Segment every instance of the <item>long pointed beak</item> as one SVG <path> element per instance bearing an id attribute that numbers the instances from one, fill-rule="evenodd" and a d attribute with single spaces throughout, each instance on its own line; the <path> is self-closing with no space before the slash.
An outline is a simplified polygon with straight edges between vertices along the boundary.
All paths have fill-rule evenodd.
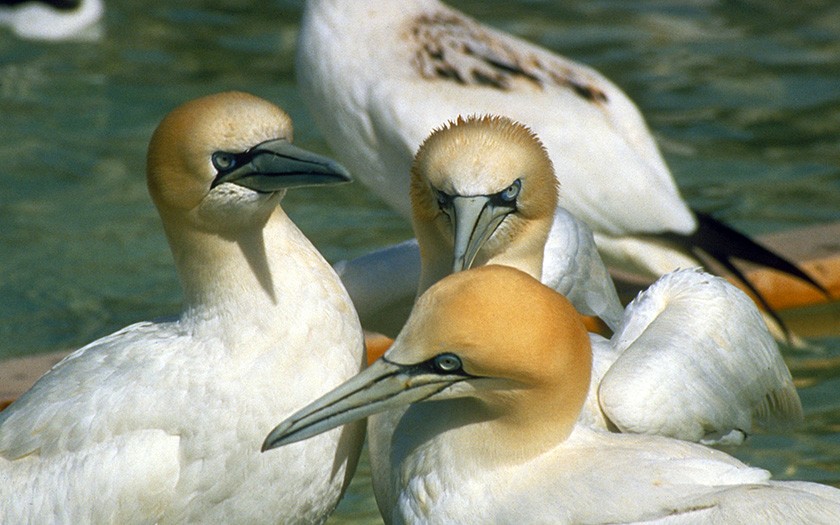
<path id="1" fill-rule="evenodd" d="M 364 371 L 297 412 L 278 425 L 269 433 L 262 446 L 262 451 L 303 440 L 356 420 L 396 407 L 420 401 L 436 394 L 452 384 L 470 377 L 463 374 L 442 374 L 431 371 L 425 362 L 418 365 L 402 365 L 381 358 Z"/>
<path id="2" fill-rule="evenodd" d="M 512 212 L 515 208 L 504 206 L 498 206 L 493 203 L 491 196 L 480 195 L 467 197 L 457 196 L 452 199 L 452 217 L 454 241 L 453 266 L 453 273 L 469 269 L 482 246 L 498 227 L 507 215 Z"/>
<path id="3" fill-rule="evenodd" d="M 287 188 L 348 182 L 352 180 L 348 171 L 334 160 L 298 147 L 283 139 L 276 139 L 261 143 L 247 152 L 248 161 L 227 172 L 222 174 L 213 182 L 213 186 L 229 182 L 257 191 L 267 193 L 279 191 Z"/>

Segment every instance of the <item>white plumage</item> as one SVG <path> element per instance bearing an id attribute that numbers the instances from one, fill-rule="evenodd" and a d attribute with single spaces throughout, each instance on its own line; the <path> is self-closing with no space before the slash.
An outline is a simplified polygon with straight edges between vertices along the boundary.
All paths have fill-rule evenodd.
<path id="1" fill-rule="evenodd" d="M 789 429 L 803 420 L 801 404 L 790 373 L 773 338 L 752 301 L 742 292 L 723 279 L 694 268 L 667 273 L 644 291 L 626 308 L 621 325 L 609 341 L 592 333 L 594 362 L 592 389 L 588 403 L 596 402 L 606 419 L 600 419 L 594 405 L 584 412 L 590 426 L 614 427 L 623 432 L 665 435 L 691 441 L 739 443 L 757 429 Z"/>
<path id="2" fill-rule="evenodd" d="M 299 37 L 296 71 L 302 95 L 331 148 L 356 177 L 393 208 L 409 216 L 408 171 L 415 150 L 433 129 L 460 115 L 491 114 L 509 116 L 531 127 L 543 140 L 556 167 L 563 192 L 560 204 L 590 226 L 608 263 L 656 276 L 680 266 L 697 265 L 693 259 L 649 242 L 640 236 L 666 232 L 687 234 L 695 230 L 697 223 L 681 196 L 638 110 L 620 89 L 596 71 L 517 38 L 484 26 L 435 0 L 388 2 L 365 0 L 308 0 Z"/>
<path id="3" fill-rule="evenodd" d="M 365 186 L 406 217 L 410 212 L 408 168 L 418 147 L 431 131 L 459 117 L 491 114 L 509 117 L 526 125 L 540 136 L 554 164 L 561 189 L 559 204 L 591 229 L 602 257 L 609 267 L 654 278 L 675 269 L 702 265 L 699 256 L 711 257 L 738 275 L 733 258 L 775 268 L 820 287 L 798 267 L 706 214 L 692 211 L 685 203 L 637 107 L 616 85 L 594 70 L 508 34 L 489 28 L 436 0 L 307 0 L 297 47 L 296 70 L 300 91 L 317 125 L 335 154 Z M 546 265 L 564 255 L 549 251 L 565 240 L 553 238 L 566 227 L 559 224 L 550 234 L 545 253 Z"/>
<path id="4" fill-rule="evenodd" d="M 175 319 L 135 324 L 94 342 L 65 358 L 0 415 L 0 520 L 4 523 L 310 523 L 323 521 L 335 507 L 354 470 L 362 439 L 362 426 L 347 427 L 272 456 L 259 454 L 260 442 L 275 420 L 360 371 L 363 359 L 363 336 L 351 301 L 331 268 L 278 205 L 287 187 L 349 180 L 340 165 L 291 146 L 292 123 L 284 112 L 266 101 L 241 93 L 225 93 L 190 101 L 167 115 L 151 139 L 148 161 L 149 188 L 162 218 L 185 294 L 184 311 Z"/>
<path id="5" fill-rule="evenodd" d="M 802 420 L 801 405 L 790 373 L 757 308 L 745 294 L 723 279 L 697 270 L 678 270 L 664 275 L 623 310 L 587 227 L 556 204 L 552 166 L 538 138 L 525 127 L 502 117 L 462 119 L 434 132 L 420 148 L 411 169 L 412 216 L 421 256 L 420 292 L 448 274 L 470 266 L 501 264 L 518 268 L 568 297 L 580 313 L 601 316 L 615 332 L 610 341 L 593 334 L 594 370 L 590 396 L 582 416 L 584 425 L 627 432 L 665 435 L 686 440 L 739 442 L 756 427 L 788 427 Z M 380 452 L 379 436 L 390 431 L 386 422 L 384 429 L 369 429 L 373 463 L 388 461 L 388 455 Z M 550 266 L 543 263 L 544 247 L 550 227 L 558 255 Z M 461 264 L 461 253 L 469 254 Z"/>
<path id="6" fill-rule="evenodd" d="M 754 523 L 793 524 L 834 523 L 840 520 L 840 490 L 813 483 L 772 481 L 767 471 L 750 467 L 721 452 L 699 445 L 657 436 L 609 433 L 575 424 L 587 395 L 591 357 L 588 335 L 576 312 L 563 297 L 519 270 L 491 265 L 447 276 L 420 297 L 407 324 L 387 353 L 362 373 L 291 416 L 267 435 L 265 448 L 288 445 L 361 417 L 396 419 L 381 453 L 391 457 L 389 470 L 373 470 L 374 480 L 384 489 L 377 492 L 377 501 L 386 523 L 424 524 L 431 523 Z"/>

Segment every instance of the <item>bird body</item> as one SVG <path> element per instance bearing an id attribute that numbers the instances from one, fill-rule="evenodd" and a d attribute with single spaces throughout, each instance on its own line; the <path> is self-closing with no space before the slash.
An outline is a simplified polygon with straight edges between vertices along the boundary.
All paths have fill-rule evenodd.
<path id="1" fill-rule="evenodd" d="M 184 310 L 177 318 L 135 324 L 81 348 L 59 363 L 0 415 L 0 521 L 14 523 L 32 521 L 145 523 L 282 522 L 313 523 L 323 521 L 336 505 L 353 472 L 361 445 L 362 429 L 358 424 L 272 458 L 259 453 L 259 443 L 273 420 L 361 370 L 364 338 L 351 302 L 332 269 L 277 204 L 288 186 L 301 185 L 300 164 L 322 161 L 290 146 L 291 122 L 279 108 L 247 94 L 226 93 L 192 101 L 171 112 L 153 136 L 149 156 L 149 187 L 162 217 L 185 294 Z M 312 184 L 346 179 L 346 172 L 326 163 L 305 176 Z M 214 170 L 226 165 L 226 154 L 244 162 L 217 175 Z"/>
<path id="2" fill-rule="evenodd" d="M 590 395 L 581 416 L 586 426 L 617 429 L 625 433 L 657 434 L 697 442 L 740 444 L 746 436 L 757 430 L 788 430 L 802 421 L 802 408 L 792 377 L 771 334 L 750 298 L 722 278 L 694 269 L 686 269 L 667 273 L 638 295 L 626 308 L 620 326 L 609 340 L 592 333 L 594 364 Z"/>
<path id="3" fill-rule="evenodd" d="M 688 256 L 665 253 L 644 240 L 644 235 L 670 231 L 685 235 L 697 228 L 695 220 L 682 198 L 638 110 L 620 89 L 596 71 L 517 38 L 484 26 L 435 0 L 389 2 L 309 0 L 301 27 L 296 66 L 301 92 L 317 124 L 333 150 L 354 174 L 394 209 L 409 216 L 408 171 L 414 152 L 432 130 L 459 116 L 493 114 L 508 116 L 530 126 L 546 144 L 564 191 L 559 203 L 592 228 L 610 263 L 621 262 L 657 276 L 678 266 L 697 265 Z"/>
<path id="4" fill-rule="evenodd" d="M 653 278 L 673 270 L 703 265 L 704 260 L 713 259 L 742 280 L 767 310 L 774 312 L 731 260 L 740 259 L 773 268 L 803 280 L 827 294 L 823 288 L 797 266 L 707 214 L 691 210 L 682 197 L 638 109 L 620 89 L 597 71 L 506 33 L 486 26 L 436 0 L 307 0 L 297 45 L 296 70 L 300 91 L 316 124 L 333 151 L 368 188 L 406 217 L 412 212 L 408 196 L 410 166 L 415 152 L 431 131 L 462 116 L 503 115 L 524 124 L 540 136 L 553 164 L 562 190 L 557 203 L 591 229 L 604 262 L 611 268 Z M 545 250 L 565 243 L 552 238 L 566 227 L 560 224 L 551 231 Z M 563 255 L 546 251 L 546 261 Z"/>
<path id="5" fill-rule="evenodd" d="M 812 483 L 773 481 L 765 470 L 750 467 L 722 452 L 699 445 L 660 436 L 617 434 L 576 425 L 587 396 L 592 359 L 588 334 L 573 307 L 563 297 L 517 269 L 491 265 L 451 274 L 429 288 L 418 300 L 406 326 L 383 357 L 359 375 L 295 413 L 267 435 L 264 450 L 287 445 L 359 418 L 400 412 L 385 451 L 393 463 L 387 472 L 373 472 L 389 489 L 376 497 L 386 523 L 612 523 L 651 522 L 667 524 L 707 523 L 833 523 L 840 517 L 840 490 Z"/>
<path id="6" fill-rule="evenodd" d="M 832 523 L 839 514 L 840 496 L 835 489 L 810 483 L 776 482 L 764 469 L 752 468 L 721 452 L 700 446 L 660 437 L 602 433 L 578 426 L 563 443 L 535 457 L 500 464 L 478 461 L 467 451 L 492 433 L 493 425 L 472 424 L 461 428 L 457 420 L 433 426 L 446 430 L 404 455 L 398 469 L 391 476 L 396 498 L 380 506 L 387 523 L 622 523 L 651 522 L 667 524 L 748 523 Z M 443 410 L 442 404 L 431 402 L 432 408 L 406 412 L 401 426 L 424 425 Z"/>

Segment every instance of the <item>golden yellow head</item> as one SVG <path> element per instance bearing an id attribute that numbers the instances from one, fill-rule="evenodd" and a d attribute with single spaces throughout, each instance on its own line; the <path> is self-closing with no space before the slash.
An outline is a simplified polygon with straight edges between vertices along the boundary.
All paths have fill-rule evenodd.
<path id="1" fill-rule="evenodd" d="M 507 266 L 490 265 L 450 275 L 433 286 L 419 298 L 405 327 L 386 356 L 391 360 L 402 363 L 420 362 L 449 351 L 462 359 L 464 371 L 473 376 L 507 379 L 529 386 L 553 385 L 562 378 L 573 377 L 583 397 L 588 387 L 591 362 L 591 352 L 588 334 L 580 316 L 567 299 L 523 272 Z"/>
<path id="2" fill-rule="evenodd" d="M 483 428 L 488 434 L 471 436 L 470 451 L 487 451 L 493 461 L 509 456 L 523 457 L 537 453 L 565 439 L 573 429 L 588 392 L 591 367 L 590 339 L 579 315 L 564 297 L 523 272 L 507 266 L 489 265 L 447 276 L 426 291 L 418 300 L 407 323 L 386 354 L 361 373 L 296 413 L 275 428 L 266 439 L 263 450 L 300 440 L 348 422 L 390 409 L 418 402 L 471 398 L 479 403 L 465 413 L 460 404 L 445 404 L 435 407 L 442 419 L 453 423 L 453 428 L 463 428 L 477 422 L 473 408 L 481 407 L 483 422 L 493 422 L 493 429 Z M 501 446 L 485 447 L 491 442 Z"/>
<path id="3" fill-rule="evenodd" d="M 500 192 L 520 178 L 523 184 L 522 197 L 518 205 L 520 216 L 531 219 L 550 216 L 556 207 L 558 186 L 551 161 L 539 138 L 527 127 L 506 117 L 494 116 L 473 116 L 457 119 L 434 131 L 419 148 L 411 168 L 411 193 L 413 210 L 416 215 L 430 219 L 439 214 L 435 190 L 452 195 L 486 195 Z"/>

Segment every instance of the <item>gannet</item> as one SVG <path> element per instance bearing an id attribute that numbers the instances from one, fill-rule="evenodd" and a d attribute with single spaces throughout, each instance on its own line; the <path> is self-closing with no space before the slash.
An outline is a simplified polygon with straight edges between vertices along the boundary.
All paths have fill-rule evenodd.
<path id="1" fill-rule="evenodd" d="M 104 4 L 102 0 L 13 0 L 9 2 L 0 2 L 0 26 L 8 26 L 18 37 L 35 40 L 94 40 L 101 37 L 102 31 L 99 23 L 104 13 Z"/>
<path id="2" fill-rule="evenodd" d="M 589 336 L 569 301 L 523 272 L 504 266 L 487 266 L 451 275 L 431 287 L 417 302 L 409 320 L 389 351 L 364 372 L 289 417 L 268 435 L 262 448 L 266 450 L 303 440 L 346 423 L 390 409 L 404 409 L 391 440 L 392 469 L 384 475 L 391 488 L 389 498 L 377 500 L 386 523 L 674 523 L 836 523 L 840 518 L 840 490 L 815 483 L 771 480 L 769 472 L 748 466 L 725 453 L 699 445 L 657 436 L 607 433 L 575 425 L 587 395 L 591 360 Z"/>
<path id="3" fill-rule="evenodd" d="M 411 195 L 414 227 L 421 256 L 420 293 L 444 276 L 476 265 L 499 264 L 516 267 L 566 296 L 581 313 L 600 316 L 615 332 L 610 341 L 593 334 L 595 362 L 592 390 L 583 419 L 586 424 L 630 432 L 658 434 L 694 441 L 740 441 L 753 430 L 753 418 L 761 428 L 788 427 L 802 420 L 801 404 L 789 371 L 755 304 L 744 293 L 724 280 L 693 268 L 666 273 L 624 309 L 594 245 L 592 233 L 569 213 L 556 206 L 556 184 L 552 164 L 538 137 L 524 126 L 506 118 L 485 116 L 457 120 L 431 134 L 419 149 L 411 168 Z M 559 229 L 552 239 L 563 243 L 553 250 L 559 255 L 550 266 L 542 264 L 549 228 Z M 377 448 L 378 431 L 371 430 L 371 448 Z M 566 218 L 558 220 L 558 209 Z"/>
<path id="4" fill-rule="evenodd" d="M 573 303 L 580 312 L 601 315 L 616 333 L 609 340 L 592 333 L 594 368 L 589 395 L 580 416 L 580 426 L 631 433 L 660 435 L 697 442 L 738 444 L 757 428 L 784 429 L 802 421 L 801 404 L 788 368 L 753 302 L 742 292 L 724 280 L 693 269 L 667 273 L 624 310 L 598 254 L 590 230 L 564 210 L 565 220 L 555 220 L 558 210 L 552 164 L 538 138 L 528 128 L 505 117 L 462 118 L 432 133 L 420 148 L 411 167 L 413 222 L 421 256 L 419 294 L 447 275 L 471 267 L 498 264 L 514 267 L 575 299 Z M 390 438 L 403 415 L 398 409 L 369 418 L 368 438 L 376 497 L 386 499 L 385 473 L 391 471 Z M 565 239 L 551 274 L 546 275 L 542 256 L 550 228 L 565 227 L 554 239 Z"/>
<path id="5" fill-rule="evenodd" d="M 673 269 L 699 266 L 698 252 L 709 255 L 740 276 L 730 259 L 734 257 L 774 267 L 816 284 L 795 266 L 708 215 L 691 210 L 682 197 L 637 107 L 618 87 L 596 71 L 520 39 L 487 27 L 436 0 L 307 0 L 297 46 L 296 68 L 299 90 L 317 125 L 333 151 L 358 179 L 393 208 L 409 217 L 409 168 L 417 148 L 432 130 L 462 114 L 503 114 L 527 125 L 541 137 L 557 170 L 556 175 L 563 188 L 559 203 L 593 230 L 599 250 L 608 266 L 655 278 Z"/>
<path id="6" fill-rule="evenodd" d="M 183 311 L 176 319 L 137 323 L 89 344 L 61 361 L 0 415 L 0 523 L 322 523 L 336 505 L 355 468 L 364 432 L 361 424 L 328 433 L 314 440 L 271 456 L 259 454 L 260 443 L 280 414 L 288 414 L 357 373 L 363 367 L 363 335 L 353 304 L 332 269 L 278 205 L 288 187 L 346 182 L 349 174 L 335 162 L 292 146 L 292 121 L 279 107 L 246 93 L 229 92 L 188 101 L 165 117 L 151 138 L 147 162 L 148 187 L 162 220 L 185 296 Z"/>
<path id="7" fill-rule="evenodd" d="M 334 266 L 357 306 L 363 325 L 390 335 L 396 335 L 407 318 L 414 298 L 442 277 L 452 272 L 487 263 L 508 264 L 526 271 L 568 298 L 582 314 L 599 317 L 613 330 L 617 329 L 624 312 L 613 282 L 596 248 L 591 230 L 557 202 L 557 184 L 550 161 L 541 145 L 529 130 L 505 118 L 460 118 L 431 133 L 419 149 L 411 169 L 412 222 L 417 238 L 380 249 L 348 261 L 340 261 Z M 529 200 L 517 198 L 524 183 Z M 510 192 L 508 206 L 504 205 L 504 192 Z M 458 127 L 457 131 L 446 132 L 447 127 Z"/>
<path id="8" fill-rule="evenodd" d="M 418 242 L 421 260 L 418 295 L 447 274 L 486 264 L 502 264 L 517 267 L 568 297 L 582 314 L 601 316 L 612 329 L 616 329 L 624 312 L 612 281 L 594 245 L 591 231 L 558 203 L 558 190 L 552 162 L 539 139 L 526 127 L 503 117 L 484 116 L 459 118 L 433 131 L 418 149 L 411 167 L 410 195 L 412 206 L 412 223 Z"/>

